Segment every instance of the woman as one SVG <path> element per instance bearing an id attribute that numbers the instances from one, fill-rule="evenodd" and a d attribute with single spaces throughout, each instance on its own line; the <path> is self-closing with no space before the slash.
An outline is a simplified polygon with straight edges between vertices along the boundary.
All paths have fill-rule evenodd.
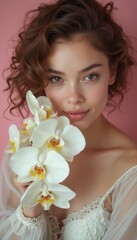
<path id="1" fill-rule="evenodd" d="M 114 8 L 113 4 L 109 3 L 104 6 L 97 1 L 89 0 L 69 1 L 71 0 L 60 0 L 52 5 L 41 5 L 37 10 L 32 12 L 31 21 L 27 22 L 19 36 L 19 42 L 12 57 L 11 74 L 7 80 L 8 86 L 7 88 L 10 92 L 10 99 L 12 103 L 11 110 L 18 109 L 22 116 L 22 109 L 25 108 L 25 97 L 27 90 L 31 90 L 35 96 L 46 95 L 51 101 L 55 110 L 59 116 L 63 115 L 68 117 L 71 123 L 82 131 L 86 141 L 86 146 L 84 150 L 74 158 L 74 162 L 70 164 L 70 176 L 63 182 L 76 192 L 76 196 L 71 202 L 71 207 L 66 210 L 53 207 L 48 211 L 42 211 L 41 204 L 29 209 L 19 204 L 20 194 L 22 195 L 31 183 L 19 183 L 9 167 L 9 155 L 3 162 L 2 172 L 4 187 L 7 194 L 5 202 L 1 193 L 1 215 L 0 236 L 4 239 L 37 239 L 90 240 L 88 239 L 105 240 L 135 240 L 137 237 L 136 225 L 137 221 L 137 203 L 136 199 L 137 185 L 137 156 L 136 143 L 106 120 L 103 114 L 104 109 L 108 103 L 114 103 L 114 96 L 119 95 L 122 100 L 124 90 L 126 89 L 127 73 L 129 69 L 134 63 L 129 53 L 129 43 L 121 27 L 114 21 L 112 16 Z"/>

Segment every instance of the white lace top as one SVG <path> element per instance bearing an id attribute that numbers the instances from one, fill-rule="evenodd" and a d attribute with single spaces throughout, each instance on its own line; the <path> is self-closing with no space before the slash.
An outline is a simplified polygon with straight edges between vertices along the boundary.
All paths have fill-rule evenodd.
<path id="1" fill-rule="evenodd" d="M 60 232 L 59 224 L 56 217 L 52 215 L 52 211 L 48 211 L 48 219 L 51 225 L 54 230 L 51 234 L 52 235 L 51 239 L 56 240 L 56 239 L 65 240 L 81 240 L 86 239 L 101 240 L 103 237 L 107 229 L 109 222 L 110 217 L 110 213 L 106 211 L 102 205 L 102 200 L 98 198 L 96 201 L 89 204 L 79 211 L 71 214 L 65 219 L 63 221 L 63 227 Z M 58 239 L 57 236 L 61 236 Z"/>
<path id="2" fill-rule="evenodd" d="M 99 198 L 95 201 L 90 203 L 80 210 L 71 214 L 65 219 L 63 221 L 63 226 L 60 230 L 59 224 L 57 218 L 53 215 L 52 210 L 43 213 L 37 218 L 32 219 L 24 217 L 22 210 L 22 206 L 18 206 L 14 208 L 10 207 L 9 199 L 9 195 L 13 192 L 20 197 L 18 192 L 11 183 L 10 178 L 10 170 L 7 157 L 4 159 L 2 169 L 0 182 L 1 186 L 0 191 L 1 191 L 0 198 L 0 239 L 5 240 L 12 240 L 17 239 L 26 240 L 30 239 L 35 240 L 137 240 L 137 166 L 135 166 L 130 169 L 116 181 L 116 182 L 106 193 L 103 197 Z M 106 199 L 112 192 L 112 213 L 108 212 L 104 207 L 104 203 Z"/>

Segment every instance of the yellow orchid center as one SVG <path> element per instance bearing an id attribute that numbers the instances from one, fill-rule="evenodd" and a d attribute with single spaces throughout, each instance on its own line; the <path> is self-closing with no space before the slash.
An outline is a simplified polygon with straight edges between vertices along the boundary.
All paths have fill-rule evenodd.
<path id="1" fill-rule="evenodd" d="M 27 128 L 26 130 L 27 124 L 28 123 L 23 123 L 23 129 L 21 131 L 22 134 L 26 135 L 27 133 Z"/>
<path id="2" fill-rule="evenodd" d="M 59 150 L 64 146 L 60 145 L 60 139 L 58 138 L 52 137 L 54 138 L 51 138 L 48 142 L 48 148 L 56 151 L 59 152 Z"/>
<path id="3" fill-rule="evenodd" d="M 30 170 L 30 175 L 35 178 L 37 178 L 44 179 L 46 174 L 46 170 L 44 166 L 42 167 L 40 167 L 36 165 L 33 169 Z"/>
<path id="4" fill-rule="evenodd" d="M 10 149 L 9 149 L 11 153 L 15 153 L 16 150 L 15 141 L 11 140 L 9 140 L 10 145 Z"/>
<path id="5" fill-rule="evenodd" d="M 51 146 L 53 147 L 57 147 L 59 145 L 60 141 L 60 139 L 52 138 L 50 141 Z"/>
<path id="6" fill-rule="evenodd" d="M 51 118 L 52 114 L 50 113 L 52 113 L 52 109 L 50 108 L 46 110 L 46 119 L 47 119 Z"/>
<path id="7" fill-rule="evenodd" d="M 41 205 L 44 205 L 44 203 L 49 203 L 47 204 L 52 205 L 55 200 L 55 196 L 54 198 L 53 194 L 50 193 L 46 196 L 41 195 L 37 200 Z"/>

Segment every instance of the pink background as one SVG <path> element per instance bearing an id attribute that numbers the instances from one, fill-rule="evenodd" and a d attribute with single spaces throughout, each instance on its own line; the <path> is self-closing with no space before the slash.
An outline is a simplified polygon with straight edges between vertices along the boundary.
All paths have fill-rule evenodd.
<path id="1" fill-rule="evenodd" d="M 1 31 L 0 44 L 0 133 L 1 137 L 0 144 L 0 161 L 3 155 L 3 151 L 8 141 L 8 128 L 11 123 L 20 124 L 20 118 L 10 116 L 10 114 L 5 115 L 11 120 L 6 120 L 3 116 L 3 112 L 7 106 L 7 93 L 4 93 L 3 90 L 6 85 L 2 76 L 2 71 L 9 65 L 10 61 L 10 57 L 12 50 L 12 46 L 15 44 L 10 39 L 16 39 L 17 33 L 21 25 L 24 18 L 24 14 L 29 10 L 36 7 L 40 3 L 43 1 L 39 0 L 25 0 L 21 1 L 17 0 L 0 0 L 0 27 Z M 133 77 L 129 76 L 130 86 L 129 84 L 130 91 L 127 93 L 121 108 L 122 112 L 117 111 L 108 116 L 108 119 L 134 139 L 137 141 L 137 88 L 137 69 L 136 66 L 133 70 Z M 128 35 L 132 36 L 132 40 L 135 48 L 137 51 L 137 31 L 136 22 L 137 4 L 137 0 L 114 0 L 115 4 L 119 9 L 116 14 L 117 19 L 123 26 Z M 54 2 L 50 0 L 49 0 L 48 2 Z M 137 59 L 137 54 L 135 56 Z"/>

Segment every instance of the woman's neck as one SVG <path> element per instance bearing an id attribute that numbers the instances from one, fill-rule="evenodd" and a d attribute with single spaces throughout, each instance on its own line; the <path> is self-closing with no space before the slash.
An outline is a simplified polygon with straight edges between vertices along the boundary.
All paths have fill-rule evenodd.
<path id="1" fill-rule="evenodd" d="M 108 140 L 107 137 L 108 132 L 113 128 L 111 124 L 111 123 L 108 122 L 103 115 L 100 115 L 96 121 L 92 125 L 92 126 L 84 131 L 83 134 L 85 138 L 86 142 L 86 149 L 93 149 L 93 150 L 97 149 L 102 149 L 106 148 Z"/>

